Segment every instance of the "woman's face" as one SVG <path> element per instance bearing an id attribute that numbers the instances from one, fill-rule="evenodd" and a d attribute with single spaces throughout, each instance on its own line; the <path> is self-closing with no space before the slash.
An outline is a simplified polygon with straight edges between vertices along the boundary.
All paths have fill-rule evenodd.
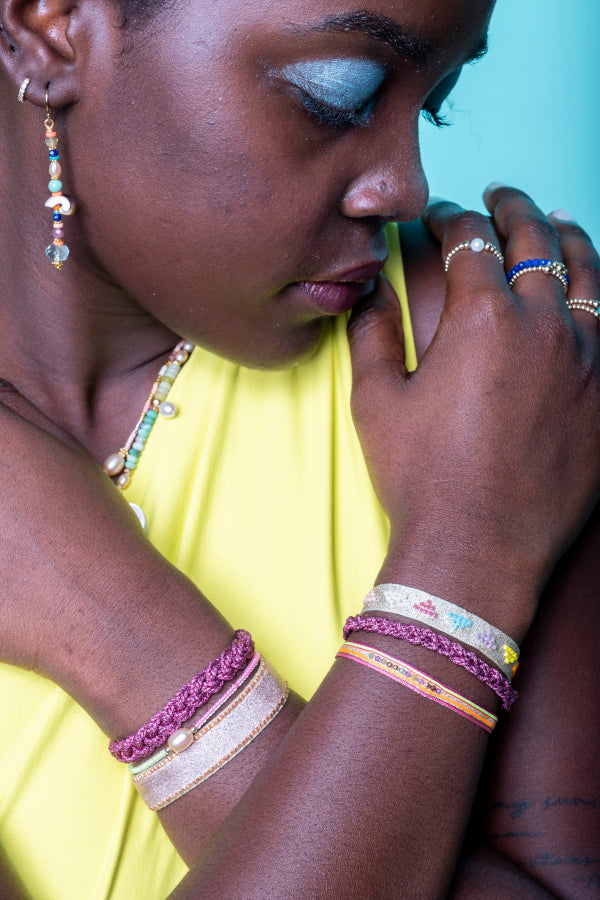
<path id="1" fill-rule="evenodd" d="M 69 163 L 73 194 L 83 201 L 82 225 L 98 264 L 143 307 L 172 330 L 224 356 L 252 366 L 287 366 L 313 353 L 327 318 L 351 308 L 385 260 L 383 222 L 418 218 L 428 196 L 419 154 L 418 121 L 421 109 L 436 110 L 453 83 L 458 69 L 482 48 L 493 0 L 371 0 L 368 13 L 340 0 L 215 0 L 211 3 L 188 0 L 159 13 L 143 30 L 108 28 L 104 40 L 90 47 L 90 65 L 80 100 L 69 116 Z"/>

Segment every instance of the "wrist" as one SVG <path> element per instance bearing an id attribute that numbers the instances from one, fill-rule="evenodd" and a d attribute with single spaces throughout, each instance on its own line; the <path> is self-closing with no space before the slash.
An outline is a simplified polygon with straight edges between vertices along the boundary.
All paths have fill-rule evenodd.
<path id="1" fill-rule="evenodd" d="M 177 690 L 231 642 L 234 631 L 187 578 L 171 566 L 147 543 L 132 549 L 126 567 L 99 574 L 91 571 L 85 583 L 71 584 L 63 602 L 65 624 L 40 666 L 43 673 L 59 684 L 86 710 L 109 737 L 118 738 L 134 732 L 171 698 Z M 122 571 L 127 571 L 127 583 L 123 584 Z"/>
<path id="2" fill-rule="evenodd" d="M 387 583 L 400 584 L 416 588 L 460 606 L 490 623 L 521 644 L 533 620 L 542 586 L 534 574 L 517 565 L 515 560 L 499 553 L 470 547 L 463 549 L 440 547 L 437 541 L 418 542 L 411 540 L 398 548 L 391 544 L 381 569 L 376 579 L 377 584 Z"/>

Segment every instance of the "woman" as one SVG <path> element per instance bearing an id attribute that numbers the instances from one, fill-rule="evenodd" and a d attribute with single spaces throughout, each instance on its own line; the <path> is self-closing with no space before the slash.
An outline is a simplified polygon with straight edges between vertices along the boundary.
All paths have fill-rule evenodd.
<path id="1" fill-rule="evenodd" d="M 567 265 L 570 298 L 598 298 L 598 256 L 576 224 L 546 217 L 521 193 L 495 185 L 485 197 L 492 220 L 438 202 L 402 233 L 411 314 L 401 314 L 402 276 L 394 229 L 388 229 L 394 289 L 379 273 L 387 254 L 384 224 L 418 219 L 428 198 L 415 135 L 421 109 L 434 116 L 464 64 L 484 49 L 492 3 L 379 0 L 366 12 L 328 0 L 252 4 L 30 3 L 2 0 L 3 155 L 12 177 L 3 215 L 3 523 L 3 701 L 10 740 L 3 753 L 3 843 L 8 864 L 35 897 L 166 895 L 193 865 L 174 897 L 418 897 L 499 895 L 584 895 L 589 866 L 539 864 L 539 858 L 594 859 L 594 761 L 576 724 L 593 713 L 587 684 L 573 696 L 574 666 L 592 658 L 598 611 L 590 604 L 599 535 L 591 520 L 560 572 L 555 566 L 589 519 L 600 481 L 598 328 L 594 315 L 564 303 Z M 374 582 L 415 586 L 484 620 L 519 644 L 529 634 L 520 687 L 524 712 L 501 718 L 494 755 L 487 730 L 344 657 L 333 662 L 342 624 Z M 105 742 L 131 735 L 229 644 L 237 627 L 250 629 L 260 650 L 301 695 L 317 692 L 306 708 L 294 693 L 255 738 L 211 777 L 154 815 L 135 794 L 125 767 L 106 753 Z M 490 688 L 440 654 L 386 634 L 349 634 L 424 671 L 494 718 L 501 704 Z M 182 348 L 166 418 L 145 421 L 122 497 L 109 481 L 124 478 L 114 454 L 131 431 L 159 369 L 181 337 L 198 348 Z M 486 758 L 491 777 L 487 849 L 463 840 Z M 565 741 L 585 756 L 582 764 L 559 768 L 546 739 L 559 703 Z M 45 178 L 44 139 L 48 142 L 54 227 L 44 259 L 45 219 L 32 182 Z M 557 261 L 552 274 L 528 270 L 507 287 L 505 271 L 531 258 Z M 521 801 L 529 818 L 515 849 L 503 818 Z M 350 372 L 342 314 L 353 308 L 349 330 L 355 419 L 365 458 L 349 423 Z M 409 378 L 411 322 L 421 366 Z M 557 658 L 568 657 L 563 696 L 555 679 Z M 126 501 L 142 509 L 150 544 Z M 514 766 L 524 747 L 532 760 Z"/>

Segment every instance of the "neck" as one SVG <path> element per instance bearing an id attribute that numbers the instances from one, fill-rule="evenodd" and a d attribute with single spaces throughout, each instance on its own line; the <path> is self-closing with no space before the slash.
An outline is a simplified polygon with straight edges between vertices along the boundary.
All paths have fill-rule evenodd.
<path id="1" fill-rule="evenodd" d="M 145 400 L 162 360 L 174 346 L 178 338 L 137 305 L 134 300 L 90 263 L 85 242 L 85 218 L 76 214 L 65 222 L 65 240 L 72 253 L 61 272 L 54 270 L 43 252 L 51 240 L 51 214 L 44 206 L 49 169 L 43 141 L 43 112 L 27 104 L 21 107 L 1 89 L 2 123 L 0 146 L 6 170 L 10 172 L 8 195 L 0 208 L 0 241 L 3 249 L 0 282 L 0 375 L 65 431 L 71 433 L 99 459 L 122 444 Z"/>

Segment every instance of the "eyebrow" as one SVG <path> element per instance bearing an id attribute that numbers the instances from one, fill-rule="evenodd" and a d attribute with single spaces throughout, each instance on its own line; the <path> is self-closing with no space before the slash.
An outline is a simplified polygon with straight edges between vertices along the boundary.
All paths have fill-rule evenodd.
<path id="1" fill-rule="evenodd" d="M 348 14 L 326 18 L 307 29 L 297 29 L 302 32 L 341 32 L 346 33 L 359 32 L 388 45 L 393 51 L 418 63 L 426 63 L 434 50 L 433 45 L 410 30 L 388 18 L 362 9 Z M 464 62 L 469 63 L 477 60 L 484 56 L 488 48 L 486 35 L 468 55 Z"/>

